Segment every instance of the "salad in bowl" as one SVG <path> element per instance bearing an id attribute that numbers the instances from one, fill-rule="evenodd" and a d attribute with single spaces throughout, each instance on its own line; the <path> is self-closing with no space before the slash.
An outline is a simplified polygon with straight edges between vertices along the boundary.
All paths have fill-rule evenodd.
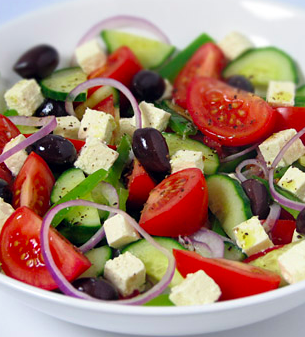
<path id="1" fill-rule="evenodd" d="M 304 283 L 305 228 L 304 219 L 305 147 L 302 140 L 305 129 L 300 116 L 305 108 L 305 96 L 302 75 L 294 57 L 281 48 L 273 46 L 259 47 L 245 34 L 234 31 L 219 39 L 204 31 L 196 35 L 184 47 L 176 48 L 162 30 L 151 20 L 132 15 L 116 15 L 97 22 L 79 41 L 65 66 L 59 66 L 60 54 L 55 45 L 37 44 L 23 51 L 12 66 L 19 78 L 4 93 L 5 108 L 0 116 L 1 132 L 1 209 L 0 257 L 2 277 L 14 287 L 22 281 L 34 294 L 58 301 L 69 307 L 76 301 L 80 307 L 111 313 L 151 313 L 158 307 L 158 314 L 186 313 L 223 310 L 231 305 L 238 310 L 238 302 L 257 304 L 280 293 L 284 297 Z M 136 29 L 136 32 L 124 31 L 125 27 Z"/>

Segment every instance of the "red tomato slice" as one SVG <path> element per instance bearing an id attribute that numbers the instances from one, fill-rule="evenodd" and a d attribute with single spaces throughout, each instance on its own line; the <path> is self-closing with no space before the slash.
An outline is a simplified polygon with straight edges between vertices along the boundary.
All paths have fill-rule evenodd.
<path id="1" fill-rule="evenodd" d="M 20 207 L 14 212 L 6 222 L 2 229 L 0 237 L 0 259 L 2 268 L 6 275 L 23 282 L 37 287 L 49 290 L 56 289 L 57 285 L 46 267 L 42 256 L 40 242 L 40 232 L 42 219 L 27 207 Z M 83 255 L 70 243 L 65 239 L 52 227 L 50 230 L 50 246 L 51 252 L 57 266 L 68 280 L 72 281 L 89 268 L 91 264 L 89 260 Z"/>
<path id="2" fill-rule="evenodd" d="M 6 180 L 5 181 L 9 184 L 11 183 L 13 178 L 12 174 L 9 169 L 8 169 L 4 163 L 1 163 L 0 166 L 0 179 Z"/>
<path id="3" fill-rule="evenodd" d="M 106 63 L 103 67 L 96 70 L 89 75 L 88 78 L 89 79 L 100 77 L 103 77 L 115 79 L 124 84 L 125 86 L 130 87 L 131 82 L 133 77 L 136 73 L 142 69 L 142 66 L 137 58 L 131 50 L 131 49 L 126 46 L 123 46 L 119 48 L 109 56 Z M 100 87 L 96 87 L 88 90 L 88 94 L 89 98 L 93 92 Z"/>
<path id="4" fill-rule="evenodd" d="M 278 288 L 280 281 L 280 276 L 274 273 L 258 267 L 239 262 L 222 259 L 206 258 L 194 252 L 173 249 L 173 251 L 179 272 L 185 277 L 188 273 L 193 273 L 199 270 L 204 270 L 220 287 L 222 294 L 220 300 L 227 300 L 239 298 L 257 294 L 272 290 Z"/>
<path id="5" fill-rule="evenodd" d="M 187 89 L 193 78 L 199 76 L 217 78 L 217 79 L 221 77 L 221 73 L 226 63 L 225 57 L 223 53 L 219 47 L 213 43 L 206 43 L 197 50 L 184 67 L 180 72 L 174 82 L 174 89 L 173 96 L 176 103 L 182 107 L 186 109 L 187 107 Z"/>
<path id="6" fill-rule="evenodd" d="M 279 245 L 291 243 L 294 231 L 296 228 L 296 221 L 294 220 L 283 220 L 279 219 L 275 224 L 270 233 L 270 237 L 272 241 L 275 245 Z"/>
<path id="7" fill-rule="evenodd" d="M 115 117 L 115 109 L 114 104 L 113 95 L 110 95 L 110 96 L 106 98 L 97 104 L 97 105 L 93 107 L 93 110 L 96 110 L 104 112 L 110 114 L 114 117 Z"/>
<path id="8" fill-rule="evenodd" d="M 238 146 L 247 145 L 261 140 L 273 131 L 275 120 L 275 114 L 273 109 L 262 99 L 252 94 L 232 87 L 216 79 L 204 77 L 198 77 L 193 80 L 189 87 L 187 101 L 188 110 L 194 122 L 202 133 L 226 146 Z"/>
<path id="9" fill-rule="evenodd" d="M 42 216 L 46 213 L 50 206 L 50 196 L 55 180 L 51 171 L 47 164 L 40 156 L 33 152 L 31 152 L 21 169 L 13 185 L 13 200 L 12 204 L 15 209 L 21 206 L 26 206 L 30 208 L 39 215 Z"/>
<path id="10" fill-rule="evenodd" d="M 166 178 L 152 190 L 142 212 L 139 224 L 151 235 L 174 237 L 181 235 L 189 235 L 200 229 L 206 221 L 208 208 L 208 192 L 205 179 L 201 171 L 195 168 L 190 168 L 175 173 Z"/>
<path id="11" fill-rule="evenodd" d="M 3 115 L 0 114 L 0 153 L 2 153 L 2 151 L 6 143 L 13 138 L 17 137 L 20 133 L 18 129 L 8 118 Z"/>
<path id="12" fill-rule="evenodd" d="M 274 250 L 278 249 L 283 247 L 285 245 L 274 245 L 276 246 L 270 247 L 264 250 L 252 255 L 243 261 L 243 263 L 249 263 L 257 259 L 258 258 L 263 256 Z"/>
<path id="13" fill-rule="evenodd" d="M 129 193 L 127 202 L 130 207 L 134 208 L 138 208 L 142 207 L 147 200 L 151 191 L 156 185 L 154 181 L 149 175 L 137 159 L 135 159 L 133 169 L 131 174 L 128 178 L 128 187 Z"/>
<path id="14" fill-rule="evenodd" d="M 296 129 L 298 131 L 305 127 L 305 107 L 279 107 L 275 108 L 276 113 L 276 117 L 275 132 L 292 128 Z M 301 139 L 305 145 L 305 136 L 304 134 L 301 138 Z"/>

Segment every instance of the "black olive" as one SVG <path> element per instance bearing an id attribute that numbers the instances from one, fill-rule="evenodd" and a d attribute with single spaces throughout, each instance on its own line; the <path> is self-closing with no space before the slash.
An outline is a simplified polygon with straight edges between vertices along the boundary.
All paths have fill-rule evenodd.
<path id="1" fill-rule="evenodd" d="M 230 77 L 229 77 L 226 82 L 230 85 L 236 88 L 250 92 L 254 93 L 254 88 L 252 84 L 246 77 L 239 75 L 234 75 Z"/>
<path id="2" fill-rule="evenodd" d="M 0 180 L 0 197 L 3 198 L 4 201 L 8 203 L 11 203 L 12 199 L 12 193 L 7 182 L 5 180 L 1 179 Z"/>
<path id="3" fill-rule="evenodd" d="M 46 99 L 35 112 L 35 116 L 40 117 L 44 117 L 48 116 L 53 115 L 57 117 L 68 116 L 68 114 L 66 111 L 65 107 L 65 103 L 61 101 L 56 101 L 52 99 Z"/>
<path id="4" fill-rule="evenodd" d="M 131 86 L 131 90 L 137 99 L 142 100 L 149 102 L 155 101 L 160 98 L 163 94 L 165 90 L 165 83 L 163 79 L 160 75 L 155 72 L 148 70 L 142 70 L 135 74 L 132 80 Z"/>
<path id="5" fill-rule="evenodd" d="M 56 49 L 51 46 L 47 45 L 39 45 L 32 48 L 23 54 L 18 60 L 15 64 L 13 68 L 15 72 L 24 78 L 34 78 L 38 80 L 42 79 L 50 75 L 54 71 L 57 66 L 59 62 L 59 55 Z"/>
<path id="6" fill-rule="evenodd" d="M 296 222 L 296 229 L 297 233 L 304 235 L 305 235 L 305 208 L 303 208 L 303 209 L 299 214 L 297 217 Z"/>

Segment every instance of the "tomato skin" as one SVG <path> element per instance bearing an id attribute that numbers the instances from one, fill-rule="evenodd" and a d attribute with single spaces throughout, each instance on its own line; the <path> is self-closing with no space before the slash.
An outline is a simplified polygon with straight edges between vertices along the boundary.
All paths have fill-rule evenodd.
<path id="1" fill-rule="evenodd" d="M 56 289 L 57 285 L 46 267 L 42 256 L 40 242 L 40 232 L 42 221 L 40 217 L 27 207 L 20 207 L 13 213 L 3 226 L 0 236 L 0 259 L 2 268 L 6 275 L 23 282 L 37 287 L 49 290 Z M 72 281 L 89 268 L 91 264 L 87 258 L 83 255 L 70 243 L 59 234 L 54 228 L 50 228 L 50 246 L 51 252 L 57 266 L 68 280 Z"/>
<path id="2" fill-rule="evenodd" d="M 11 183 L 13 178 L 12 174 L 9 169 L 8 169 L 4 163 L 0 163 L 0 179 L 2 179 L 8 183 L 9 184 Z"/>
<path id="3" fill-rule="evenodd" d="M 189 235 L 200 229 L 204 224 L 207 218 L 208 204 L 208 192 L 206 182 L 201 170 L 194 168 L 189 168 L 172 174 L 166 178 L 152 190 L 142 212 L 139 224 L 144 229 L 150 234 L 159 236 L 176 237 L 180 235 Z"/>
<path id="4" fill-rule="evenodd" d="M 294 220 L 283 220 L 279 219 L 275 224 L 270 233 L 270 237 L 273 243 L 276 245 L 286 244 L 291 243 L 294 231 L 296 228 L 296 221 Z"/>
<path id="5" fill-rule="evenodd" d="M 21 206 L 26 206 L 35 211 L 38 215 L 42 216 L 46 213 L 50 206 L 50 196 L 55 180 L 53 175 L 50 169 L 44 160 L 34 152 L 31 152 L 21 169 L 14 182 L 12 187 L 13 195 L 13 199 L 12 204 L 15 209 Z"/>
<path id="6" fill-rule="evenodd" d="M 18 129 L 8 118 L 1 114 L 0 115 L 0 152 L 1 154 L 6 143 L 10 141 L 13 138 L 17 137 L 20 133 Z"/>
<path id="7" fill-rule="evenodd" d="M 201 269 L 205 271 L 220 287 L 222 294 L 220 300 L 227 300 L 239 298 L 261 293 L 278 288 L 280 281 L 280 276 L 272 272 L 240 262 L 213 258 L 206 258 L 194 252 L 173 249 L 173 251 L 179 272 L 185 277 L 188 273 L 193 273 Z"/>
<path id="8" fill-rule="evenodd" d="M 174 89 L 173 96 L 176 103 L 182 107 L 186 109 L 187 107 L 187 89 L 193 78 L 199 76 L 217 78 L 217 79 L 221 78 L 221 73 L 226 64 L 226 60 L 224 55 L 220 48 L 216 44 L 209 42 L 200 47 L 194 54 L 186 64 L 180 72 L 174 82 Z"/>
<path id="9" fill-rule="evenodd" d="M 188 90 L 187 103 L 188 110 L 194 122 L 202 133 L 226 146 L 240 146 L 255 143 L 269 136 L 274 129 L 275 119 L 275 112 L 263 99 L 250 93 L 234 88 L 216 79 L 204 77 L 197 77 L 191 83 Z"/>
<path id="10" fill-rule="evenodd" d="M 113 95 L 110 95 L 100 102 L 95 106 L 94 105 L 93 110 L 96 110 L 104 112 L 110 114 L 114 117 L 115 117 L 115 111 Z"/>
<path id="11" fill-rule="evenodd" d="M 270 247 L 264 250 L 252 255 L 244 260 L 243 259 L 243 263 L 249 263 L 267 254 L 272 251 L 283 247 L 285 245 L 281 244 L 283 245 L 276 245 L 272 247 Z"/>
<path id="12" fill-rule="evenodd" d="M 137 159 L 135 159 L 133 169 L 130 176 L 128 178 L 128 189 L 129 193 L 127 202 L 129 207 L 136 208 L 141 208 L 148 198 L 151 191 L 156 185 L 154 181 L 149 175 Z"/>
<path id="13" fill-rule="evenodd" d="M 276 107 L 278 108 L 274 108 L 276 115 L 276 121 L 274 131 L 277 132 L 283 130 L 290 129 L 292 128 L 297 130 L 295 131 L 300 131 L 301 129 L 305 127 L 305 107 Z M 301 138 L 302 141 L 305 145 L 305 136 L 304 134 Z"/>

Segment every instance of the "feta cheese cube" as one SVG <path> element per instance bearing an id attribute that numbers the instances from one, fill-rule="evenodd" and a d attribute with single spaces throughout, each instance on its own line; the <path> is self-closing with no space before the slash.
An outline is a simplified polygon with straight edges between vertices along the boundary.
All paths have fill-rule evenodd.
<path id="1" fill-rule="evenodd" d="M 186 278 L 178 285 L 172 288 L 170 293 L 169 298 L 176 306 L 201 305 L 212 303 L 218 300 L 221 294 L 221 291 L 219 287 L 212 278 L 207 275 L 203 270 L 200 270 L 192 274 L 188 274 Z"/>
<path id="2" fill-rule="evenodd" d="M 27 152 L 23 149 L 14 154 L 4 161 L 4 162 L 8 168 L 12 173 L 15 176 L 17 176 L 28 156 Z M 2 153 L 6 152 L 11 149 L 15 146 L 19 144 L 26 139 L 24 135 L 21 134 L 16 137 L 10 140 L 5 146 Z"/>
<path id="3" fill-rule="evenodd" d="M 41 88 L 34 79 L 24 79 L 15 84 L 12 88 L 7 91 L 4 96 L 7 106 L 11 109 L 16 109 L 19 115 L 28 116 L 32 116 L 38 107 L 43 103 L 44 99 L 41 93 Z"/>
<path id="4" fill-rule="evenodd" d="M 274 134 L 268 138 L 262 143 L 258 146 L 265 160 L 268 167 L 270 167 L 275 158 L 280 151 L 291 138 L 297 133 L 295 129 L 287 129 Z M 301 140 L 299 139 L 293 143 L 285 153 L 282 159 L 277 166 L 281 167 L 288 166 L 305 154 L 305 148 Z"/>
<path id="5" fill-rule="evenodd" d="M 274 106 L 294 106 L 294 102 L 296 86 L 295 83 L 288 81 L 270 81 L 268 85 L 268 87 L 266 97 L 266 101 L 270 104 Z"/>
<path id="6" fill-rule="evenodd" d="M 119 139 L 125 134 L 129 135 L 131 138 L 136 129 L 135 123 L 135 119 L 133 118 L 121 118 L 119 121 L 119 128 L 118 139 Z"/>
<path id="7" fill-rule="evenodd" d="M 143 285 L 144 285 L 146 276 L 146 270 L 144 265 L 142 261 L 138 258 L 133 255 L 129 252 L 126 252 L 113 259 L 106 262 L 104 270 L 104 277 L 114 285 L 123 296 L 127 296 L 132 294 L 136 290 L 140 290 Z"/>
<path id="8" fill-rule="evenodd" d="M 98 139 L 94 137 L 88 137 L 85 144 L 82 148 L 80 153 L 77 159 L 74 164 L 75 167 L 83 170 L 87 174 L 91 174 L 100 169 L 108 170 L 113 164 L 119 156 L 118 152 L 111 149 L 105 144 Z"/>
<path id="9" fill-rule="evenodd" d="M 293 233 L 292 240 L 292 242 L 295 242 L 305 239 L 305 235 L 301 234 L 296 231 L 296 228 Z"/>
<path id="10" fill-rule="evenodd" d="M 56 118 L 57 122 L 57 125 L 53 132 L 53 134 L 62 136 L 62 137 L 74 139 L 78 139 L 78 134 L 80 126 L 80 121 L 74 116 L 64 116 L 62 117 L 58 117 Z"/>
<path id="11" fill-rule="evenodd" d="M 4 224 L 6 221 L 15 210 L 14 209 L 10 204 L 5 202 L 2 197 L 1 199 L 0 197 L 0 234 L 2 229 L 2 228 Z"/>
<path id="12" fill-rule="evenodd" d="M 102 49 L 97 40 L 98 39 L 93 39 L 83 44 L 77 48 L 76 49 L 75 53 L 77 61 L 79 65 L 86 74 L 89 74 L 95 70 L 105 65 L 107 58 L 107 57 L 105 53 Z"/>
<path id="13" fill-rule="evenodd" d="M 119 248 L 132 242 L 136 241 L 140 239 L 140 235 L 126 220 L 122 215 L 118 214 L 108 219 L 104 222 L 103 226 L 108 244 L 110 246 L 114 248 Z"/>
<path id="14" fill-rule="evenodd" d="M 81 122 L 78 134 L 78 138 L 83 139 L 90 137 L 94 137 L 99 139 L 104 142 L 109 143 L 111 139 L 113 131 L 116 127 L 115 121 L 112 115 L 106 113 L 101 111 L 94 110 L 87 108 Z"/>
<path id="15" fill-rule="evenodd" d="M 178 150 L 171 158 L 170 162 L 171 168 L 171 173 L 174 173 L 181 170 L 188 168 L 197 168 L 201 170 L 203 172 L 204 168 L 204 164 L 203 159 L 202 152 L 198 151 L 182 150 Z"/>
<path id="16" fill-rule="evenodd" d="M 289 284 L 295 283 L 305 279 L 305 239 L 296 244 L 287 251 L 282 254 L 278 259 L 278 263 L 283 277 Z"/>
<path id="17" fill-rule="evenodd" d="M 238 32 L 231 32 L 222 40 L 218 43 L 219 48 L 222 50 L 227 59 L 232 60 L 236 58 L 244 52 L 249 49 L 254 47 L 253 43 L 246 37 L 242 34 Z"/>
<path id="18" fill-rule="evenodd" d="M 142 127 L 144 128 L 149 127 L 154 128 L 160 131 L 161 132 L 165 130 L 169 121 L 171 114 L 161 109 L 155 107 L 152 103 L 148 103 L 144 101 L 142 101 L 139 105 L 140 111 L 141 109 L 142 121 Z"/>
<path id="19" fill-rule="evenodd" d="M 260 222 L 257 216 L 253 216 L 253 217 L 245 221 L 238 225 L 233 228 L 233 233 L 236 240 L 236 244 L 249 256 L 264 250 L 270 247 L 273 247 L 273 244 Z"/>
<path id="20" fill-rule="evenodd" d="M 282 177 L 277 184 L 283 188 L 289 191 L 295 195 L 300 199 L 305 202 L 305 173 L 298 169 L 298 168 L 290 166 L 289 168 Z"/>

